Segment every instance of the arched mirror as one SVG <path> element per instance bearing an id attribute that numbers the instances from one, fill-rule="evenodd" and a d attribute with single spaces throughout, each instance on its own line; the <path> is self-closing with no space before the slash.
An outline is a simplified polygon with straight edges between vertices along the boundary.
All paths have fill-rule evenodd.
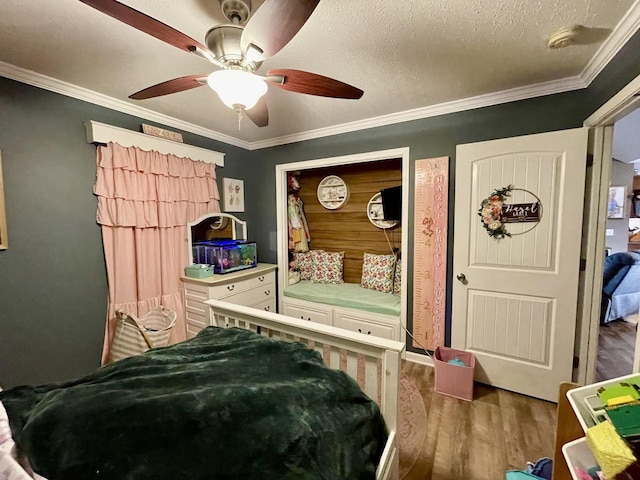
<path id="1" fill-rule="evenodd" d="M 193 246 L 206 241 L 227 240 L 247 240 L 247 227 L 245 222 L 230 214 L 224 213 L 217 213 L 204 216 L 187 225 L 188 245 L 188 253 L 191 263 L 209 263 L 204 259 L 200 259 L 194 250 Z"/>

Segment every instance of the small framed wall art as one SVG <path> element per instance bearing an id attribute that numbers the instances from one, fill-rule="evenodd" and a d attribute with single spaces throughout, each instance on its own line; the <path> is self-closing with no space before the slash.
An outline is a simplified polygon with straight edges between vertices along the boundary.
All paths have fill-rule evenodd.
<path id="1" fill-rule="evenodd" d="M 2 167 L 2 163 L 1 152 L 0 154 L 0 250 L 6 250 L 8 246 L 7 226 L 6 217 L 3 182 Z"/>
<path id="2" fill-rule="evenodd" d="M 624 218 L 625 210 L 624 208 L 626 196 L 626 186 L 612 186 L 609 188 L 608 209 L 608 215 L 607 215 L 609 219 L 620 219 Z"/>
<path id="3" fill-rule="evenodd" d="M 243 180 L 228 178 L 223 178 L 223 210 L 226 212 L 244 212 L 244 184 Z"/>

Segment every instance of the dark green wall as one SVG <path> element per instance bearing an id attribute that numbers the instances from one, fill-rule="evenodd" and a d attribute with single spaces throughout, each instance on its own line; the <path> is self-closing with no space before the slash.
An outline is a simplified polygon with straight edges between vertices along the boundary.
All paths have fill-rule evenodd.
<path id="1" fill-rule="evenodd" d="M 254 160 L 256 176 L 246 181 L 252 185 L 247 190 L 246 205 L 275 204 L 275 165 L 284 163 L 410 146 L 410 198 L 409 219 L 413 218 L 413 165 L 416 160 L 427 158 L 446 156 L 450 157 L 449 229 L 448 242 L 450 252 L 453 242 L 453 224 L 455 156 L 456 145 L 465 143 L 578 127 L 593 110 L 585 100 L 585 91 L 577 91 L 421 120 L 272 148 L 259 152 L 259 159 Z M 248 212 L 247 219 L 256 238 L 263 239 L 276 232 L 276 211 L 265 210 Z M 451 255 L 448 259 L 447 294 L 447 326 L 450 322 L 451 288 Z M 410 244 L 408 256 L 409 299 L 413 298 L 412 289 L 413 264 L 413 248 Z M 268 259 L 275 262 L 277 253 L 274 249 L 263 253 L 263 258 L 269 255 Z M 411 326 L 412 302 L 408 302 L 409 309 L 408 322 Z M 409 239 L 413 238 L 413 224 L 406 231 Z"/>
<path id="2" fill-rule="evenodd" d="M 0 149 L 3 161 L 10 249 L 0 253 L 0 385 L 7 387 L 23 383 L 36 383 L 62 380 L 88 372 L 99 364 L 106 308 L 107 284 L 99 227 L 95 223 L 96 200 L 92 193 L 95 170 L 95 148 L 85 142 L 83 122 L 90 119 L 134 130 L 140 129 L 141 119 L 5 79 L 0 78 Z M 226 167 L 217 175 L 245 179 L 247 213 L 239 216 L 248 220 L 250 237 L 258 241 L 260 261 L 276 262 L 275 164 L 409 146 L 412 164 L 417 159 L 441 156 L 451 156 L 451 186 L 455 167 L 455 148 L 457 144 L 575 127 L 579 127 L 587 116 L 640 73 L 640 35 L 636 34 L 614 60 L 588 89 L 383 127 L 251 152 L 184 132 L 185 142 L 226 153 Z M 450 189 L 450 206 L 454 205 L 454 190 Z M 413 229 L 409 224 L 408 233 L 412 239 Z M 452 273 L 449 268 L 449 293 Z M 450 244 L 454 234 L 450 228 Z"/>
<path id="3" fill-rule="evenodd" d="M 0 253 L 0 385 L 6 387 L 24 383 L 36 383 L 62 380 L 88 372 L 99 365 L 106 312 L 107 285 L 100 229 L 95 220 L 97 203 L 92 191 L 95 174 L 95 146 L 86 143 L 83 122 L 90 119 L 138 131 L 144 120 L 9 80 L 0 78 L 0 147 L 3 165 L 9 249 Z M 242 177 L 242 165 L 250 152 L 182 131 L 185 142 L 225 153 L 227 166 L 218 170 L 218 176 Z"/>
<path id="4" fill-rule="evenodd" d="M 260 150 L 254 154 L 252 170 L 256 173 L 247 181 L 251 185 L 245 202 L 249 205 L 262 205 L 275 204 L 275 165 L 285 163 L 401 147 L 410 147 L 411 169 L 409 219 L 413 218 L 413 163 L 419 159 L 446 156 L 450 157 L 449 234 L 449 251 L 452 252 L 453 230 L 455 153 L 456 145 L 466 143 L 572 128 L 581 127 L 587 117 L 640 73 L 640 32 L 636 34 L 587 89 L 531 99 L 414 121 Z M 276 212 L 272 209 L 255 210 L 248 212 L 247 218 L 257 239 L 268 239 L 276 230 Z M 448 260 L 447 301 L 447 327 L 450 323 L 451 301 L 452 259 L 450 254 Z M 276 250 L 272 249 L 262 254 L 264 259 L 276 261 Z M 412 284 L 413 268 L 409 259 L 409 299 L 412 299 Z M 406 233 L 413 239 L 413 225 L 409 225 Z M 409 325 L 411 325 L 411 301 L 409 305 Z M 449 328 L 447 328 L 447 343 L 449 342 Z M 303 115 L 304 111 L 291 114 Z M 409 258 L 413 253 L 410 247 Z"/>

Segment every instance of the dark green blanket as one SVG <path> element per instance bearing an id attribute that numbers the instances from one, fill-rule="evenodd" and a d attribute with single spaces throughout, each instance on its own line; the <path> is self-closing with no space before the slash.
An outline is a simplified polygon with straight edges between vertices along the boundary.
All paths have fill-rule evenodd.
<path id="1" fill-rule="evenodd" d="M 34 470 L 50 480 L 131 479 L 139 480 L 254 479 L 372 479 L 386 439 L 385 427 L 379 409 L 345 373 L 325 368 L 319 354 L 298 343 L 289 343 L 266 338 L 245 330 L 208 327 L 194 339 L 166 348 L 157 349 L 101 368 L 90 375 L 68 383 L 14 388 L 0 393 L 0 398 L 8 413 L 14 438 L 19 446 L 28 456 Z"/>

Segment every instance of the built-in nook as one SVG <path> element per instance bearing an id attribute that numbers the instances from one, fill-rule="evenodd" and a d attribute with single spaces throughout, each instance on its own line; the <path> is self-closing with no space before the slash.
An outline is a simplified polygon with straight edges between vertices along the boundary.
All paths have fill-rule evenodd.
<path id="1" fill-rule="evenodd" d="M 402 327 L 406 326 L 407 292 L 407 257 L 403 254 L 407 249 L 408 197 L 409 179 L 409 148 L 403 148 L 345 156 L 276 165 L 278 234 L 279 312 L 296 317 L 349 329 L 358 332 L 400 340 Z M 343 268 L 344 284 L 306 283 L 314 294 L 314 286 L 323 295 L 338 296 L 319 300 L 290 295 L 288 201 L 290 190 L 289 178 L 293 175 L 297 179 L 296 194 L 302 202 L 310 238 L 309 249 L 330 252 L 344 252 Z M 380 255 L 398 254 L 397 268 L 401 289 L 396 295 L 361 287 L 363 259 L 365 253 Z M 380 228 L 371 221 L 369 209 L 371 199 L 382 190 L 402 185 L 402 217 L 393 228 Z M 333 204 L 322 199 L 322 180 L 334 175 L 340 179 L 338 196 L 346 195 L 348 200 L 339 202 L 339 208 L 330 208 Z M 392 300 L 396 303 L 391 306 L 387 300 Z M 293 286 L 298 287 L 305 282 L 299 282 Z M 354 298 L 362 294 L 363 298 Z"/>
<path id="2" fill-rule="evenodd" d="M 336 252 L 344 250 L 344 281 L 350 283 L 360 283 L 364 253 L 391 254 L 394 248 L 399 252 L 402 235 L 402 224 L 390 229 L 377 228 L 368 218 L 367 209 L 370 199 L 382 189 L 402 185 L 402 165 L 401 158 L 350 165 L 344 165 L 302 170 L 298 176 L 300 187 L 298 194 L 303 202 L 311 239 L 310 248 Z M 349 200 L 340 208 L 333 210 L 323 207 L 318 199 L 317 190 L 321 181 L 329 175 L 336 175 L 343 179 L 349 189 Z"/>

